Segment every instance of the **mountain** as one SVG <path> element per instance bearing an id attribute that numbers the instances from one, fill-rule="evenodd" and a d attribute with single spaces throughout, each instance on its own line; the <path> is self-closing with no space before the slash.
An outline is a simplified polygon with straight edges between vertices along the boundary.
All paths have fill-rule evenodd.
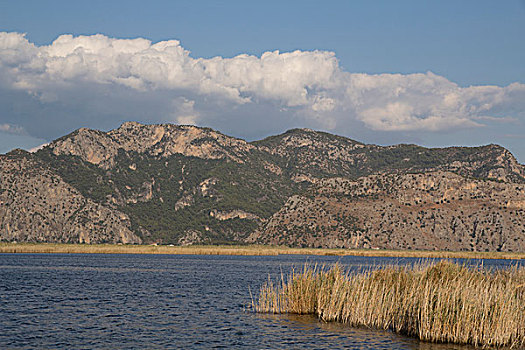
<path id="1" fill-rule="evenodd" d="M 141 239 L 130 230 L 130 221 L 128 216 L 121 212 L 95 202 L 85 197 L 76 189 L 64 181 L 61 177 L 31 154 L 21 150 L 16 150 L 6 155 L 0 155 L 0 231 L 2 240 L 16 241 L 91 243 L 97 242 L 104 243 L 142 243 Z"/>
<path id="2" fill-rule="evenodd" d="M 420 172 L 440 170 L 450 171 L 465 176 L 494 179 L 512 182 L 525 182 L 525 167 L 517 162 L 509 151 L 498 145 L 492 145 L 477 147 L 426 148 L 420 146 L 404 144 L 384 147 L 375 145 L 366 145 L 347 138 L 326 133 L 305 129 L 294 129 L 280 135 L 267 138 L 254 144 L 274 155 L 276 159 L 295 174 L 307 174 L 317 178 L 339 176 L 355 178 L 376 173 L 393 173 Z"/>
<path id="3" fill-rule="evenodd" d="M 282 208 L 259 230 L 253 232 L 248 241 L 280 245 L 334 247 L 359 248 L 417 249 L 464 250 L 484 251 L 488 250 L 505 251 L 525 251 L 525 184 L 519 184 L 470 179 L 449 172 L 437 171 L 429 173 L 374 175 L 359 178 L 354 181 L 342 178 L 331 178 L 321 180 L 304 193 L 290 197 Z"/>
<path id="4" fill-rule="evenodd" d="M 366 247 L 477 250 L 524 250 L 523 214 L 525 169 L 506 149 L 496 145 L 475 147 L 426 148 L 414 145 L 377 146 L 364 144 L 344 137 L 306 129 L 295 129 L 259 141 L 249 142 L 225 135 L 212 129 L 168 124 L 150 125 L 128 122 L 108 132 L 83 128 L 56 140 L 34 154 L 16 150 L 0 157 L 1 188 L 0 201 L 0 239 L 24 241 L 156 243 L 191 244 L 263 243 L 331 247 Z M 49 183 L 58 183 L 60 191 L 49 192 Z"/>

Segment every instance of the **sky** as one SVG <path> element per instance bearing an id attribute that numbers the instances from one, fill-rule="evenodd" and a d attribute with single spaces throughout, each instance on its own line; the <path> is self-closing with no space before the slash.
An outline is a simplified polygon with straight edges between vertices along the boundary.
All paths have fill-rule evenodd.
<path id="1" fill-rule="evenodd" d="M 524 164 L 525 156 L 525 1 L 306 1 L 88 1 L 0 1 L 0 154 L 17 147 L 30 150 L 81 127 L 110 130 L 129 120 L 147 123 L 177 123 L 211 127 L 229 135 L 253 141 L 297 126 L 327 131 L 364 142 L 378 144 L 412 143 L 432 147 L 497 143 L 507 148 Z"/>

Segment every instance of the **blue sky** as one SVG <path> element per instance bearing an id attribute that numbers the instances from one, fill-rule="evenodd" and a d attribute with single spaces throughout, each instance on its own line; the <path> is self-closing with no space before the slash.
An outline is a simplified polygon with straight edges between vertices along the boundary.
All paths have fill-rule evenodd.
<path id="1" fill-rule="evenodd" d="M 289 127 L 304 126 L 338 133 L 367 142 L 382 144 L 403 142 L 434 146 L 498 143 L 508 147 L 521 161 L 525 161 L 524 93 L 525 73 L 525 1 L 288 1 L 283 3 L 276 1 L 25 1 L 0 1 L 0 31 L 11 33 L 26 33 L 26 43 L 18 42 L 16 63 L 6 58 L 13 47 L 3 46 L 3 66 L 1 79 L 18 83 L 0 85 L 0 153 L 15 147 L 31 148 L 82 126 L 109 129 L 128 119 L 150 122 L 184 122 L 213 127 L 235 136 L 252 139 L 283 131 Z M 302 52 L 291 58 L 277 56 L 271 61 L 289 62 L 256 72 L 264 77 L 255 82 L 235 81 L 216 76 L 208 77 L 215 90 L 191 83 L 181 85 L 176 80 L 156 80 L 147 72 L 128 74 L 141 80 L 140 87 L 123 84 L 113 76 L 102 76 L 91 69 L 65 77 L 47 71 L 32 75 L 16 76 L 27 59 L 18 48 L 33 45 L 40 49 L 52 44 L 61 34 L 86 35 L 90 41 L 74 45 L 102 45 L 92 35 L 101 34 L 110 39 L 145 38 L 154 43 L 176 39 L 192 59 L 231 58 L 244 53 L 259 58 L 266 52 Z M 277 83 L 272 72 L 288 72 L 301 66 L 304 77 L 281 75 L 291 82 L 289 88 L 274 96 L 270 92 L 281 87 L 259 88 Z M 337 64 L 334 70 L 312 77 L 319 62 L 334 64 L 327 55 L 312 57 L 314 52 L 332 52 Z M 263 62 L 227 62 L 229 69 L 249 70 Z M 96 52 L 96 60 L 106 60 L 108 52 Z M 58 82 L 62 77 L 71 85 L 66 91 Z M 134 103 L 139 99 L 142 104 L 127 108 L 113 106 Z M 73 51 L 65 53 L 60 48 L 60 55 L 79 55 Z M 375 78 L 380 73 L 401 75 Z M 495 86 L 501 89 L 488 91 L 487 86 Z M 43 54 L 32 53 L 33 60 Z M 231 97 L 231 88 L 239 95 Z M 204 62 L 207 71 L 212 63 Z M 193 75 L 191 79 L 203 80 Z"/>

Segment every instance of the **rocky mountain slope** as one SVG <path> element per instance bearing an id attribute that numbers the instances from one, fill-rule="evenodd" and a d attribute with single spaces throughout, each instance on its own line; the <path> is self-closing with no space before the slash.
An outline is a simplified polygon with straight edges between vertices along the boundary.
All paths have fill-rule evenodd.
<path id="1" fill-rule="evenodd" d="M 142 243 L 141 239 L 130 230 L 130 221 L 128 216 L 120 212 L 97 203 L 90 199 L 86 198 L 59 176 L 39 161 L 32 155 L 24 151 L 18 150 L 0 156 L 0 231 L 2 239 L 9 241 L 102 243 Z"/>
<path id="2" fill-rule="evenodd" d="M 449 172 L 438 171 L 430 173 L 375 175 L 360 178 L 355 181 L 341 178 L 322 179 L 305 193 L 290 197 L 282 208 L 274 214 L 265 226 L 251 235 L 249 241 L 280 245 L 319 246 L 327 247 L 413 249 L 525 251 L 525 185 L 469 179 Z"/>
<path id="3" fill-rule="evenodd" d="M 0 174 L 8 180 L 2 180 L 2 197 L 7 192 L 25 194 L 10 197 L 10 215 L 0 212 L 0 240 L 117 241 L 172 244 L 261 242 L 289 245 L 484 250 L 523 250 L 522 212 L 505 203 L 523 201 L 523 193 L 517 190 L 525 181 L 525 168 L 505 149 L 496 145 L 431 149 L 413 145 L 380 146 L 363 144 L 343 137 L 306 129 L 294 129 L 282 134 L 251 143 L 225 135 L 208 128 L 172 125 L 144 125 L 128 121 L 117 129 L 105 132 L 83 128 L 61 138 L 33 155 L 17 152 L 0 157 Z M 11 227 L 18 222 L 32 222 L 35 212 L 50 221 L 60 202 L 87 203 L 115 219 L 96 219 L 87 215 L 83 222 L 104 225 L 104 229 L 84 228 L 71 234 L 61 229 L 39 231 L 28 223 L 13 236 Z M 439 201 L 438 188 L 456 188 L 462 180 L 483 189 L 484 197 L 464 192 L 464 198 L 434 209 L 425 207 L 415 198 L 427 198 L 429 203 Z M 41 187 L 37 190 L 21 189 L 22 184 L 37 184 L 39 172 L 71 189 L 69 195 L 50 193 L 45 201 L 39 198 Z M 424 196 L 415 190 L 417 181 L 404 176 L 420 176 L 440 184 Z M 374 185 L 377 193 L 355 197 L 364 183 L 390 184 Z M 41 203 L 38 211 L 25 201 L 26 197 Z M 409 204 L 400 204 L 398 196 L 405 196 Z M 95 231 L 105 232 L 98 239 L 93 236 Z M 409 191 L 402 187 L 411 182 Z M 81 220 L 74 216 L 68 222 Z M 483 218 L 490 214 L 492 218 L 488 221 Z M 463 209 L 455 212 L 451 207 Z M 313 223 L 309 216 L 317 217 Z"/>
<path id="4" fill-rule="evenodd" d="M 296 175 L 317 178 L 339 176 L 354 178 L 376 173 L 390 173 L 419 172 L 439 170 L 450 171 L 461 175 L 482 178 L 489 178 L 512 182 L 525 182 L 525 167 L 517 162 L 509 151 L 498 145 L 490 145 L 478 147 L 425 148 L 420 146 L 404 144 L 384 147 L 375 145 L 366 145 L 343 137 L 306 129 L 293 129 L 281 135 L 271 137 L 254 143 L 262 149 L 274 155 L 275 160 Z"/>
<path id="5" fill-rule="evenodd" d="M 206 159 L 227 159 L 237 162 L 242 163 L 247 153 L 255 147 L 243 140 L 229 137 L 211 129 L 191 126 L 180 126 L 171 124 L 159 125 L 144 125 L 134 122 L 126 122 L 119 128 L 106 133 L 96 130 L 82 128 L 65 137 L 59 139 L 52 143 L 51 147 L 54 155 L 69 155 L 78 156 L 86 161 L 106 169 L 114 167 L 119 151 L 134 152 L 154 157 L 159 156 L 166 158 L 175 154 Z"/>

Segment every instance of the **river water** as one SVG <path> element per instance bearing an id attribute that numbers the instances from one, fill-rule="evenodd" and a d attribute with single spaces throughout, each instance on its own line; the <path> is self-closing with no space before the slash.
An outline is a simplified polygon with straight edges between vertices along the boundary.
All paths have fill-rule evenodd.
<path id="1" fill-rule="evenodd" d="M 268 277 L 277 278 L 282 272 L 287 274 L 293 266 L 300 268 L 305 262 L 327 264 L 339 262 L 348 269 L 367 268 L 387 263 L 408 264 L 418 259 L 305 256 L 206 256 L 186 255 L 36 254 L 0 254 L 0 349 L 126 349 L 137 348 L 160 349 L 208 349 L 217 348 L 252 349 L 472 349 L 467 347 L 425 343 L 389 332 L 350 327 L 335 323 L 324 323 L 308 316 L 254 314 L 248 308 L 251 290 L 254 296 Z M 518 261 L 486 260 L 484 266 L 504 266 L 508 264 L 524 264 Z"/>

